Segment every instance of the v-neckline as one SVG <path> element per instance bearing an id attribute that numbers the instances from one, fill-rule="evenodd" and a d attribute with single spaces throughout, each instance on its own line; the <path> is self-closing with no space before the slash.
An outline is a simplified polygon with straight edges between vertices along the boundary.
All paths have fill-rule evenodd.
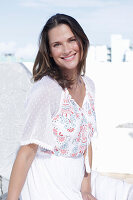
<path id="1" fill-rule="evenodd" d="M 71 100 L 82 110 L 83 110 L 83 107 L 85 103 L 88 89 L 87 87 L 86 80 L 85 82 L 84 77 L 82 77 L 83 82 L 85 87 L 85 94 L 82 104 L 82 106 L 80 106 L 72 96 L 67 88 L 64 89 L 67 91 L 67 92 Z"/>

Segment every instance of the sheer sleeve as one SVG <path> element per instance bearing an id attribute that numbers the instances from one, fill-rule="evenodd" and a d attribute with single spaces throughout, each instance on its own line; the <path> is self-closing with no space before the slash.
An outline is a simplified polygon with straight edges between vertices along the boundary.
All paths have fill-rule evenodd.
<path id="1" fill-rule="evenodd" d="M 25 110 L 25 118 L 26 116 L 25 123 L 23 133 L 22 135 L 20 144 L 22 145 L 26 145 L 32 143 L 34 143 L 48 150 L 53 150 L 55 143 L 55 139 L 53 134 L 52 125 L 52 115 L 55 111 L 56 109 L 56 104 L 55 107 L 51 105 L 53 101 L 51 101 L 52 96 L 50 96 L 53 90 L 52 86 L 49 85 L 51 84 L 47 84 L 43 81 L 38 81 L 38 83 L 34 83 L 34 84 L 29 93 L 27 98 Z M 55 110 L 50 110 L 52 106 L 52 109 L 55 108 Z"/>
<path id="2" fill-rule="evenodd" d="M 88 123 L 89 129 L 88 129 L 87 146 L 87 151 L 85 159 L 85 165 L 87 173 L 90 173 L 91 171 L 90 165 L 89 164 L 89 160 L 88 156 L 89 156 L 88 152 L 88 148 L 90 144 L 90 142 L 93 142 L 95 138 L 96 139 L 98 134 L 97 133 L 96 117 L 95 108 L 95 104 L 94 106 L 95 100 L 95 86 L 93 81 L 88 77 L 86 77 L 86 80 L 88 88 L 89 97 L 88 102 L 89 100 L 88 107 L 88 111 L 89 109 L 88 116 Z"/>
<path id="3" fill-rule="evenodd" d="M 89 101 L 90 113 L 92 113 L 88 116 L 89 124 L 89 131 L 88 138 L 89 136 L 88 140 L 89 138 L 88 142 L 91 143 L 89 142 L 96 138 L 98 134 L 97 133 L 97 128 L 96 119 L 95 104 L 95 86 L 93 81 L 88 77 L 86 77 L 88 83 L 89 95 Z"/>

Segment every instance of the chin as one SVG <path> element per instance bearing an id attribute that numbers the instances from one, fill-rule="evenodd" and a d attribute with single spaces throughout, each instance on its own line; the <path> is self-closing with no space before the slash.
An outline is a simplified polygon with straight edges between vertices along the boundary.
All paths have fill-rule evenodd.
<path id="1" fill-rule="evenodd" d="M 68 70 L 77 70 L 77 66 L 72 67 L 74 66 L 67 67 L 69 66 L 65 67 L 61 67 L 61 69 Z"/>

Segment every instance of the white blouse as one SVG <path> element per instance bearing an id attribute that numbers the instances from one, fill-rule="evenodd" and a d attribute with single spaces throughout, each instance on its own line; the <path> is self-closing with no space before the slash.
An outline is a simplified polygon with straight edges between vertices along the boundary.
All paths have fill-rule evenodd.
<path id="1" fill-rule="evenodd" d="M 63 90 L 59 84 L 54 80 L 48 76 L 44 76 L 42 79 L 34 83 L 31 89 L 27 98 L 26 105 L 26 117 L 24 129 L 23 134 L 21 140 L 21 145 L 33 143 L 37 144 L 42 152 L 49 151 L 58 156 L 73 157 L 79 157 L 83 155 L 87 148 L 87 146 L 90 142 L 92 137 L 96 134 L 96 121 L 94 105 L 94 96 L 95 90 L 93 81 L 89 78 L 84 75 L 83 79 L 86 89 L 86 94 L 81 108 L 71 96 L 66 88 Z"/>

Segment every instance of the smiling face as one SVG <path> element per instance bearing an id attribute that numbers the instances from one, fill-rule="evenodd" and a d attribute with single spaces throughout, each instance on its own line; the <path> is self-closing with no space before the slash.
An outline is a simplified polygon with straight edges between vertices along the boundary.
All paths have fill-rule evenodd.
<path id="1" fill-rule="evenodd" d="M 74 70 L 75 71 L 77 70 L 77 66 L 79 62 L 80 58 L 80 50 L 77 39 L 76 38 L 68 25 L 62 24 L 59 25 L 49 30 L 48 34 L 49 40 L 50 51 L 50 55 L 54 60 L 56 64 L 57 64 L 62 71 Z"/>

